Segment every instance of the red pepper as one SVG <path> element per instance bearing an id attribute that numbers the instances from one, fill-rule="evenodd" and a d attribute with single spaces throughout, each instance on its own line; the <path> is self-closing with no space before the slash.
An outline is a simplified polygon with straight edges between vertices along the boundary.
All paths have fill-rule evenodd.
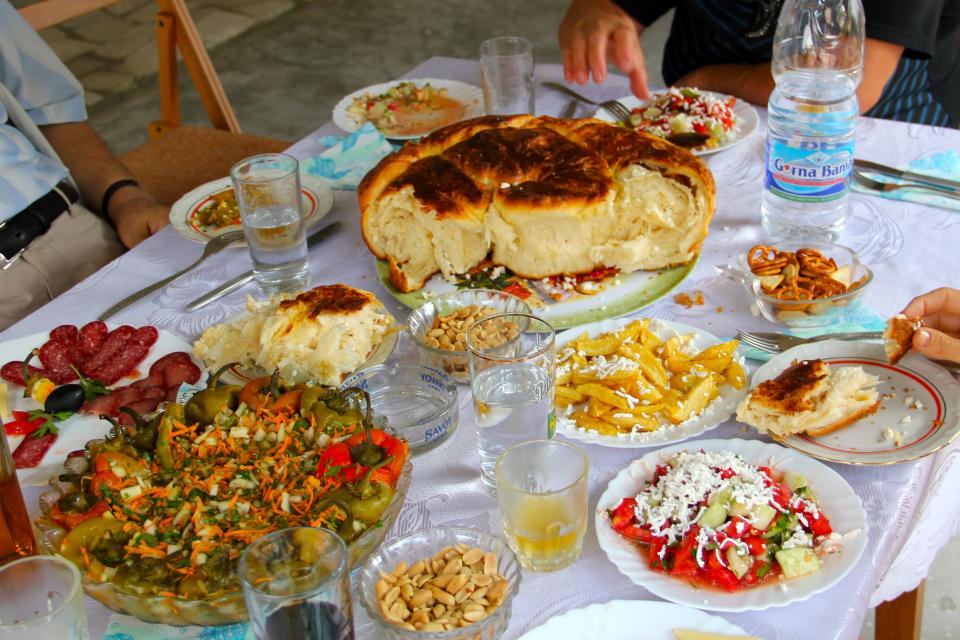
<path id="1" fill-rule="evenodd" d="M 697 542 L 696 540 L 699 529 L 696 525 L 693 525 L 682 540 L 679 546 L 673 553 L 673 567 L 670 572 L 671 574 L 683 577 L 694 578 L 698 576 L 700 568 L 695 557 Z"/>
<path id="2" fill-rule="evenodd" d="M 761 556 L 766 552 L 767 544 L 763 538 L 759 536 L 749 536 L 742 541 L 749 547 L 750 555 L 756 558 Z"/>
<path id="3" fill-rule="evenodd" d="M 79 513 L 69 512 L 65 512 L 61 510 L 59 504 L 55 504 L 49 515 L 50 519 L 55 523 L 62 526 L 69 531 L 73 529 L 82 522 L 92 518 L 97 517 L 105 513 L 108 509 L 107 503 L 101 501 L 94 504 L 88 511 Z"/>
<path id="4" fill-rule="evenodd" d="M 5 433 L 12 436 L 23 435 L 29 435 L 41 427 L 46 422 L 45 418 L 41 417 L 31 420 L 28 412 L 22 411 L 13 411 L 12 413 L 14 420 L 4 424 Z"/>
<path id="5" fill-rule="evenodd" d="M 315 475 L 322 480 L 326 475 L 342 483 L 354 482 L 366 470 L 353 462 L 348 444 L 342 442 L 329 445 L 321 454 Z"/>
<path id="6" fill-rule="evenodd" d="M 530 290 L 520 283 L 514 282 L 503 289 L 503 291 L 522 299 L 528 299 L 531 295 Z"/>
<path id="7" fill-rule="evenodd" d="M 805 519 L 808 521 L 810 531 L 816 536 L 825 536 L 831 534 L 833 531 L 828 519 L 824 516 L 822 512 L 818 511 L 815 517 L 810 510 L 803 511 Z"/>
<path id="8" fill-rule="evenodd" d="M 635 510 L 637 503 L 635 498 L 629 497 L 623 499 L 618 506 L 611 511 L 611 516 L 612 526 L 615 531 L 621 532 L 626 528 L 632 524 L 635 518 Z"/>
<path id="9" fill-rule="evenodd" d="M 96 472 L 91 480 L 91 490 L 96 496 L 101 497 L 104 495 L 104 487 L 114 491 L 120 490 L 123 486 L 123 480 L 110 470 Z"/>

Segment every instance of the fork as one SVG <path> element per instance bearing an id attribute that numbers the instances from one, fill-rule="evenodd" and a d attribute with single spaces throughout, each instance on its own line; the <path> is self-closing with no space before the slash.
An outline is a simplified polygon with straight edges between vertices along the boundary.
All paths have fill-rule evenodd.
<path id="1" fill-rule="evenodd" d="M 580 94 L 565 86 L 557 83 L 547 81 L 542 83 L 542 86 L 562 92 L 582 102 L 603 108 L 620 121 L 631 126 L 630 114 L 630 110 L 623 104 L 616 100 L 609 100 L 602 102 L 597 102 Z"/>
<path id="2" fill-rule="evenodd" d="M 241 229 L 225 233 L 214 238 L 207 242 L 201 255 L 197 260 L 182 270 L 128 296 L 108 309 L 99 316 L 99 320 L 104 321 L 147 295 L 167 285 L 195 268 L 209 257 L 221 251 L 228 246 L 244 239 L 244 233 Z"/>
<path id="3" fill-rule="evenodd" d="M 882 332 L 854 332 L 827 334 L 806 338 L 776 333 L 764 332 L 750 332 L 738 330 L 737 339 L 747 345 L 762 351 L 777 354 L 799 345 L 828 340 L 869 340 L 880 339 L 884 336 Z M 960 364 L 939 360 L 932 361 L 953 373 L 960 373 Z"/>
<path id="4" fill-rule="evenodd" d="M 960 193 L 945 187 L 938 187 L 934 185 L 914 183 L 894 183 L 875 180 L 856 170 L 853 171 L 855 181 L 864 187 L 870 190 L 880 192 L 890 192 L 902 189 L 915 189 L 924 190 L 939 195 L 956 199 L 960 199 Z"/>

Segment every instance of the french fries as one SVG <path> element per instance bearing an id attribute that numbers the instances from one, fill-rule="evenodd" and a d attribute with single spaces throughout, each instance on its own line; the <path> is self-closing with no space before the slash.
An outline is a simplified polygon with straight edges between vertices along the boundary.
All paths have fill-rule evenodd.
<path id="1" fill-rule="evenodd" d="M 559 353 L 556 388 L 557 404 L 579 428 L 611 436 L 655 431 L 668 424 L 680 424 L 699 414 L 718 396 L 724 384 L 739 390 L 746 385 L 746 371 L 734 358 L 739 342 L 734 340 L 714 345 L 696 353 L 689 348 L 693 334 L 662 338 L 650 328 L 651 319 L 634 320 L 617 331 L 592 337 L 583 332 Z"/>

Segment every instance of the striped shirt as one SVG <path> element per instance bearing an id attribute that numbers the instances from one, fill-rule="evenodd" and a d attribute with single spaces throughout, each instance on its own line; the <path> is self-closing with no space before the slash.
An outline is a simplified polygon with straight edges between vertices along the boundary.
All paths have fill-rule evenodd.
<path id="1" fill-rule="evenodd" d="M 875 117 L 934 125 L 957 125 L 960 113 L 951 114 L 941 100 L 955 98 L 957 91 L 950 76 L 958 74 L 953 16 L 942 17 L 937 23 L 941 8 L 938 2 L 921 2 L 904 15 L 901 3 L 864 0 L 867 36 L 905 46 L 905 51 L 895 71 L 887 83 L 878 102 L 866 115 Z M 763 0 L 616 0 L 619 5 L 642 24 L 648 25 L 671 8 L 676 8 L 663 59 L 663 78 L 671 85 L 691 71 L 711 64 L 762 64 L 770 61 L 779 3 Z M 773 11 L 766 29 L 758 29 L 758 12 L 766 5 Z M 935 60 L 939 66 L 934 74 L 932 67 Z M 940 78 L 939 84 L 932 82 L 931 78 Z"/>
<path id="2" fill-rule="evenodd" d="M 13 96 L 36 125 L 83 121 L 87 118 L 81 85 L 49 47 L 25 21 L 7 0 L 0 0 L 0 82 Z M 40 153 L 28 139 L 14 127 L 4 106 L 0 102 L 0 221 L 10 218 L 50 191 L 52 187 L 67 176 L 67 169 L 60 163 Z"/>

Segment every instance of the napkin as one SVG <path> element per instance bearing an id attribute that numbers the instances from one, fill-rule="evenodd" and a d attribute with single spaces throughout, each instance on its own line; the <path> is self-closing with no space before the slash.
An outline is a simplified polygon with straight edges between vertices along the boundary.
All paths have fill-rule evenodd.
<path id="1" fill-rule="evenodd" d="M 103 640 L 256 640 L 249 624 L 241 623 L 222 626 L 208 627 L 190 626 L 186 627 L 172 626 L 143 622 L 131 616 L 117 614 L 113 614 L 110 619 Z"/>
<path id="2" fill-rule="evenodd" d="M 320 154 L 302 161 L 300 166 L 307 174 L 324 179 L 331 188 L 355 190 L 364 175 L 383 158 L 396 150 L 369 121 L 356 131 L 344 137 L 324 136 L 319 143 L 330 146 Z"/>
<path id="3" fill-rule="evenodd" d="M 824 327 L 796 329 L 786 328 L 781 332 L 794 336 L 806 338 L 827 334 L 853 332 L 865 332 L 882 331 L 886 325 L 886 320 L 874 311 L 864 305 L 856 305 L 834 324 Z M 776 355 L 741 344 L 739 351 L 745 358 L 764 362 Z M 775 329 L 771 331 L 780 331 Z"/>
<path id="4" fill-rule="evenodd" d="M 906 165 L 897 168 L 913 172 L 946 179 L 960 181 L 960 153 L 952 149 L 922 157 L 912 161 Z M 925 190 L 905 189 L 880 193 L 865 188 L 851 180 L 854 191 L 893 199 L 919 203 L 956 210 L 960 210 L 960 200 L 937 195 Z M 898 183 L 903 181 L 891 176 L 877 174 L 868 170 L 860 170 L 870 176 L 881 181 Z"/>

